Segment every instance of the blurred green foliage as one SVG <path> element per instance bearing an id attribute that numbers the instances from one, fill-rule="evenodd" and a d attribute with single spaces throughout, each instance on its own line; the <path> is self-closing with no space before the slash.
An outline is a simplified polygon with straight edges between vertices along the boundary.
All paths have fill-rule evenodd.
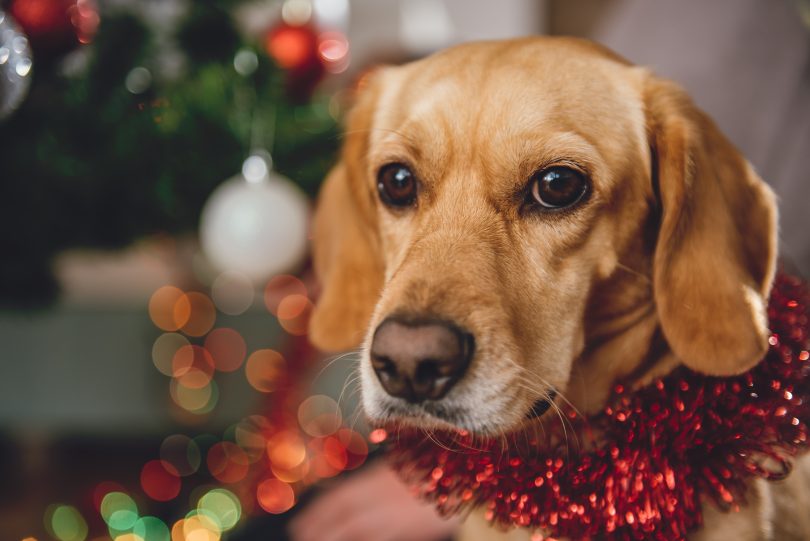
<path id="1" fill-rule="evenodd" d="M 0 123 L 0 305 L 41 305 L 55 299 L 59 292 L 51 271 L 52 257 L 62 249 L 74 247 L 118 248 L 146 235 L 195 232 L 204 202 L 217 185 L 238 173 L 250 147 L 251 126 L 254 118 L 266 137 L 276 128 L 272 151 L 275 169 L 294 180 L 312 195 L 333 158 L 337 144 L 336 126 L 323 99 L 296 106 L 282 93 L 284 75 L 256 44 L 246 43 L 233 26 L 228 9 L 234 2 L 189 2 L 190 10 L 172 37 L 185 61 L 179 76 L 162 80 L 157 74 L 145 94 L 131 94 L 124 85 L 128 72 L 141 65 L 156 73 L 163 54 L 153 30 L 132 14 L 122 13 L 103 15 L 97 36 L 84 52 L 86 64 L 66 75 L 63 61 L 35 59 L 34 79 L 28 99 L 14 115 Z M 257 53 L 260 65 L 249 79 L 237 74 L 232 64 L 235 52 L 247 46 Z"/>

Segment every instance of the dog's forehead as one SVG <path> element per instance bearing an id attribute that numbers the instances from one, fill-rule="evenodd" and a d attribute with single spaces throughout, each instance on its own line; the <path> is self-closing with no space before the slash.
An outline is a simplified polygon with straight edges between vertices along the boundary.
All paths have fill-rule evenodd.
<path id="1" fill-rule="evenodd" d="M 466 44 L 411 64 L 391 69 L 382 77 L 371 139 L 372 148 L 383 149 L 405 144 L 416 148 L 431 141 L 434 161 L 441 162 L 445 155 L 462 156 L 466 151 L 479 157 L 481 150 L 499 154 L 506 150 L 518 153 L 522 145 L 526 151 L 562 140 L 577 140 L 590 145 L 604 155 L 626 154 L 628 144 L 642 150 L 644 137 L 644 116 L 641 95 L 642 72 L 599 48 L 576 42 L 535 38 L 526 40 Z M 452 145 L 456 148 L 437 148 L 442 145 Z"/>

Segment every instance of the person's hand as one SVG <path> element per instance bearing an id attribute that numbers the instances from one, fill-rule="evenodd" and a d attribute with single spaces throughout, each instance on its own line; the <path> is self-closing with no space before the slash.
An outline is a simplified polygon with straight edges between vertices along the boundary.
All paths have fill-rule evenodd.
<path id="1" fill-rule="evenodd" d="M 459 522 L 456 518 L 447 519 L 440 517 L 432 506 L 416 499 L 394 473 L 385 464 L 379 463 L 340 482 L 321 495 L 293 519 L 290 526 L 290 533 L 293 541 L 438 541 L 449 538 L 457 529 Z"/>

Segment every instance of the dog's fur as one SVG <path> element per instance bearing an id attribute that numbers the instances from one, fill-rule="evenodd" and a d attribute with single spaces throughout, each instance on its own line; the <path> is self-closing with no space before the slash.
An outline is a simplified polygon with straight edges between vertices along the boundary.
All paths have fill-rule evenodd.
<path id="1" fill-rule="evenodd" d="M 524 428 L 531 406 L 554 390 L 586 415 L 600 410 L 617 379 L 638 386 L 682 363 L 707 375 L 741 374 L 761 359 L 767 347 L 766 301 L 774 273 L 776 253 L 776 212 L 773 194 L 706 115 L 695 106 L 682 89 L 590 42 L 561 38 L 532 38 L 462 45 L 409 65 L 376 71 L 365 84 L 350 115 L 341 158 L 323 186 L 314 226 L 315 264 L 324 288 L 311 322 L 311 339 L 323 349 L 338 350 L 364 345 L 360 361 L 364 409 L 373 422 L 394 419 L 423 426 L 454 425 L 485 435 Z M 372 370 L 367 351 L 375 327 L 393 313 L 441 318 L 473 333 L 477 349 L 468 371 L 443 400 L 412 405 L 386 394 Z M 739 514 L 724 514 L 706 506 L 706 526 L 693 539 L 810 539 L 807 486 L 795 473 L 775 497 L 768 482 L 753 485 L 749 506 Z M 589 177 L 592 191 L 584 203 L 561 213 L 524 213 L 517 198 L 535 171 L 558 163 L 577 168 Z M 395 213 L 378 202 L 376 173 L 384 164 L 408 163 L 420 181 L 417 207 Z M 496 539 L 497 534 L 477 526 L 465 528 L 467 538 Z M 796 506 L 803 516 L 774 520 Z"/>

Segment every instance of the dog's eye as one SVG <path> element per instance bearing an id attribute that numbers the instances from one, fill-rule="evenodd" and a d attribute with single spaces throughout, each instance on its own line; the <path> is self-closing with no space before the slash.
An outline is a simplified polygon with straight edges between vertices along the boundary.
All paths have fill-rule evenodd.
<path id="1" fill-rule="evenodd" d="M 393 207 L 404 207 L 412 205 L 416 201 L 417 185 L 415 175 L 407 166 L 399 163 L 392 163 L 384 166 L 380 169 L 377 177 L 378 183 L 378 190 L 382 201 L 387 205 Z"/>
<path id="2" fill-rule="evenodd" d="M 580 201 L 588 190 L 588 183 L 583 174 L 571 168 L 559 166 L 555 166 L 536 173 L 533 177 L 531 183 L 531 194 L 534 200 L 542 206 L 549 209 L 557 209 L 571 206 Z"/>

